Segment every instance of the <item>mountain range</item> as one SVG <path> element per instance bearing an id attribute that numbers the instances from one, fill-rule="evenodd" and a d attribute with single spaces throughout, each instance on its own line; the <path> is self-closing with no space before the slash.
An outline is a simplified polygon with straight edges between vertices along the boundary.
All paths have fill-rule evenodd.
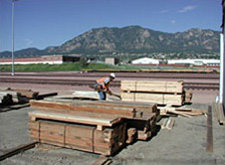
<path id="1" fill-rule="evenodd" d="M 182 32 L 172 33 L 168 33 L 156 31 L 138 26 L 129 26 L 121 28 L 111 28 L 105 27 L 92 29 L 80 35 L 75 37 L 59 46 L 48 47 L 42 50 L 35 48 L 29 48 L 17 51 L 15 51 L 15 57 L 29 57 L 45 55 L 62 54 L 66 55 L 69 54 L 80 54 L 84 55 L 99 54 L 108 54 L 131 53 L 154 53 L 158 52 L 169 53 L 174 52 L 201 53 L 207 53 L 207 54 L 219 52 L 219 36 L 220 32 L 211 30 L 204 30 L 195 28 Z M 10 58 L 12 52 L 6 51 L 1 53 L 1 58 Z"/>

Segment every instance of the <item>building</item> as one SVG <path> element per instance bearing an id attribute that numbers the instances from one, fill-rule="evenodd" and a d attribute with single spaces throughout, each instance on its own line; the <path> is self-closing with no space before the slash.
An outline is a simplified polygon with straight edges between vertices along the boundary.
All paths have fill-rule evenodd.
<path id="1" fill-rule="evenodd" d="M 76 62 L 80 61 L 81 57 L 79 56 L 72 56 L 56 55 L 50 55 L 48 56 L 33 57 L 27 58 L 14 58 L 14 64 L 60 64 L 68 62 Z M 0 63 L 1 65 L 12 64 L 12 59 L 10 58 L 3 58 L 5 59 L 0 59 Z"/>
<path id="2" fill-rule="evenodd" d="M 202 65 L 211 66 L 219 66 L 220 64 L 220 60 L 214 59 L 179 59 L 175 60 L 168 60 L 168 64 L 178 64 L 189 65 L 204 66 Z"/>
<path id="3" fill-rule="evenodd" d="M 132 61 L 131 63 L 134 64 L 154 64 L 158 65 L 160 62 L 160 60 L 156 59 L 155 59 L 144 57 L 145 58 L 140 58 Z"/>
<path id="4" fill-rule="evenodd" d="M 116 62 L 115 58 L 105 58 L 105 63 L 108 64 L 115 65 L 116 63 Z"/>

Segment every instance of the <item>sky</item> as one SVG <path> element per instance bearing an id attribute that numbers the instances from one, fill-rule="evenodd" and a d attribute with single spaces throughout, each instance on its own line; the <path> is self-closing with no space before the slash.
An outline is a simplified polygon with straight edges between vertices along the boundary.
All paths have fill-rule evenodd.
<path id="1" fill-rule="evenodd" d="M 153 30 L 171 33 L 182 32 L 192 28 L 210 29 L 212 30 L 221 31 L 222 17 L 222 0 L 16 0 L 14 8 L 14 43 L 15 51 L 32 47 L 40 49 L 44 49 L 50 46 L 59 46 L 66 42 L 83 33 L 94 28 L 109 27 L 124 27 L 132 25 L 138 25 Z M 0 52 L 12 50 L 12 0 L 0 0 Z"/>

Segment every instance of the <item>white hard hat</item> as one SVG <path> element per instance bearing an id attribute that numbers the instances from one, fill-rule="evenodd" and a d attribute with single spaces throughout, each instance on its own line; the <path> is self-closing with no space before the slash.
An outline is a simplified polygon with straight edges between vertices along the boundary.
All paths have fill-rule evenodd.
<path id="1" fill-rule="evenodd" d="M 114 73 L 112 73 L 111 72 L 110 77 L 115 78 L 116 77 Z"/>

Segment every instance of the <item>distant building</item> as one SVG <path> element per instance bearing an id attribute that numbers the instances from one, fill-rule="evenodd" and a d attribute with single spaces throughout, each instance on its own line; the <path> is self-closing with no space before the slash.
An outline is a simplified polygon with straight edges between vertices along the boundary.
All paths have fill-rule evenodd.
<path id="1" fill-rule="evenodd" d="M 212 59 L 179 59 L 177 60 L 168 60 L 168 64 L 177 64 L 192 65 L 196 65 L 200 66 L 204 65 L 211 66 L 216 66 L 220 65 L 220 60 Z"/>
<path id="2" fill-rule="evenodd" d="M 116 59 L 114 58 L 105 58 L 105 63 L 108 64 L 115 65 L 116 63 Z"/>
<path id="3" fill-rule="evenodd" d="M 67 62 L 76 62 L 80 61 L 81 57 L 79 56 L 72 56 L 56 55 L 51 55 L 47 56 L 34 57 L 26 58 L 14 58 L 14 64 L 45 64 L 61 64 Z M 10 58 L 3 58 L 5 59 L 0 59 L 0 63 L 1 65 L 12 64 L 12 59 Z"/>
<path id="4" fill-rule="evenodd" d="M 134 64 L 159 64 L 160 60 L 156 59 L 155 59 L 144 57 L 145 58 L 140 58 L 132 61 L 131 63 Z"/>
<path id="5" fill-rule="evenodd" d="M 115 65 L 115 58 L 105 58 L 105 63 L 108 64 Z"/>

